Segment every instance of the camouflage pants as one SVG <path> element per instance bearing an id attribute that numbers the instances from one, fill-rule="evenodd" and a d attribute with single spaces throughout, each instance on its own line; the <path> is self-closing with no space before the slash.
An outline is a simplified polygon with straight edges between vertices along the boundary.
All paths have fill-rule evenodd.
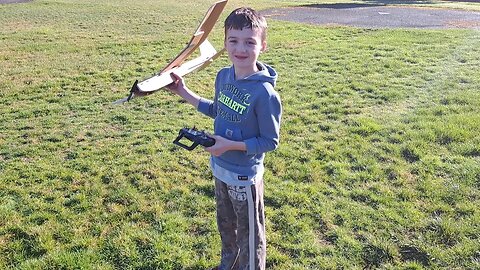
<path id="1" fill-rule="evenodd" d="M 255 185 L 249 186 L 231 186 L 226 184 L 218 179 L 215 179 L 215 192 L 217 208 L 217 224 L 220 234 L 222 243 L 221 262 L 219 270 L 265 270 L 266 250 L 265 225 L 263 194 L 264 190 L 263 183 L 263 179 L 257 180 Z"/>

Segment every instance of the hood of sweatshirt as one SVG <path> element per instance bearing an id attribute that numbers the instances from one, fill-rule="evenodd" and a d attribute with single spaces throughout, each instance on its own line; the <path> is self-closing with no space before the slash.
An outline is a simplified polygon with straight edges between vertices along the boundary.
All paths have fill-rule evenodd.
<path id="1" fill-rule="evenodd" d="M 270 84 L 274 87 L 275 87 L 277 78 L 278 78 L 277 72 L 270 66 L 266 64 L 259 62 L 256 63 L 258 69 L 260 69 L 258 71 L 242 79 L 237 81 L 251 81 L 258 82 L 258 81 L 271 83 Z M 232 76 L 232 78 L 235 78 L 235 72 L 233 66 L 230 70 L 230 76 Z"/>

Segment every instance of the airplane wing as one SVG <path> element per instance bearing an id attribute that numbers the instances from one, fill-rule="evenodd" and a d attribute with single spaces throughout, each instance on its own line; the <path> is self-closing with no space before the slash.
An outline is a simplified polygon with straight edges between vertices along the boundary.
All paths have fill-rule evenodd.
<path id="1" fill-rule="evenodd" d="M 137 79 L 130 90 L 130 95 L 127 97 L 114 102 L 114 104 L 120 104 L 130 100 L 137 96 L 143 96 L 151 94 L 173 82 L 173 80 L 170 75 L 173 72 L 178 75 L 183 76 L 194 71 L 199 70 L 209 65 L 214 60 L 220 56 L 224 51 L 224 48 L 218 52 L 215 49 L 207 39 L 208 36 L 222 12 L 228 0 L 223 0 L 217 2 L 210 7 L 202 21 L 185 48 L 165 67 L 157 74 L 140 82 Z M 184 63 L 184 61 L 198 48 L 200 48 L 200 56 Z"/>
<path id="2" fill-rule="evenodd" d="M 212 62 L 224 51 L 223 49 L 218 53 L 210 43 L 206 39 L 200 46 L 201 55 L 198 57 L 182 64 L 182 65 L 173 67 L 157 75 L 143 81 L 139 83 L 137 83 L 137 87 L 140 92 L 153 92 L 173 82 L 170 74 L 174 73 L 180 76 L 183 76 L 194 71 L 199 70 L 205 67 Z"/>

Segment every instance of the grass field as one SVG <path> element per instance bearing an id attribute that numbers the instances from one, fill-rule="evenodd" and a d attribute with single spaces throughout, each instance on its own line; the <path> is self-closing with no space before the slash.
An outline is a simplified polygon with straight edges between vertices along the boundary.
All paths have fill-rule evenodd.
<path id="1" fill-rule="evenodd" d="M 182 49 L 212 1 L 152 1 L 40 0 L 25 4 L 0 5 L 0 269 L 204 269 L 215 266 L 219 260 L 220 242 L 216 229 L 213 187 L 207 153 L 200 150 L 189 152 L 171 144 L 179 129 L 188 125 L 210 130 L 213 122 L 165 91 L 119 106 L 110 103 L 125 96 L 134 80 L 144 78 L 156 72 Z M 269 49 L 260 59 L 275 67 L 280 75 L 277 89 L 281 95 L 284 108 L 280 149 L 267 155 L 265 182 L 268 252 L 267 269 L 480 269 L 480 259 L 480 32 L 472 30 L 378 30 L 344 27 L 324 27 L 269 20 Z M 205 97 L 212 97 L 214 76 L 219 68 L 229 64 L 224 56 L 202 72 L 189 75 L 186 79 L 189 86 Z M 304 3 L 309 1 L 240 1 L 230 0 L 224 15 L 237 6 L 250 5 L 258 9 Z M 478 9 L 479 3 L 434 1 L 416 4 Z M 221 47 L 223 35 L 220 22 L 210 38 L 217 47 Z"/>

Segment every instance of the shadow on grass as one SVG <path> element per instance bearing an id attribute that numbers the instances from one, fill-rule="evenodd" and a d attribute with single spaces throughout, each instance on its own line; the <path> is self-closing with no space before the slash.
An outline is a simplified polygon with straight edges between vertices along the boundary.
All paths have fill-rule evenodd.
<path id="1" fill-rule="evenodd" d="M 401 257 L 403 261 L 416 261 L 420 263 L 425 267 L 431 266 L 430 265 L 431 257 L 429 254 L 414 246 L 406 245 L 404 245 L 400 247 L 400 251 Z"/>

